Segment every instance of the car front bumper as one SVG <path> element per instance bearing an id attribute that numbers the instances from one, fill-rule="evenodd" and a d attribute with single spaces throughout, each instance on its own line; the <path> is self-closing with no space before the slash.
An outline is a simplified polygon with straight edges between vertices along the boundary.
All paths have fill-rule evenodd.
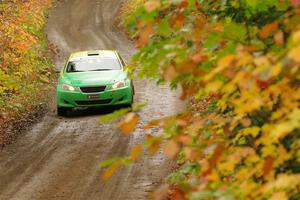
<path id="1" fill-rule="evenodd" d="M 59 87 L 57 87 L 57 106 L 60 107 L 72 108 L 79 107 L 96 107 L 114 105 L 131 104 L 133 99 L 132 94 L 132 89 L 130 86 L 128 86 L 114 90 L 106 90 L 102 92 L 96 93 L 84 93 L 80 91 L 74 91 L 74 92 L 63 90 Z M 89 98 L 90 94 L 91 95 L 99 96 L 96 98 Z"/>

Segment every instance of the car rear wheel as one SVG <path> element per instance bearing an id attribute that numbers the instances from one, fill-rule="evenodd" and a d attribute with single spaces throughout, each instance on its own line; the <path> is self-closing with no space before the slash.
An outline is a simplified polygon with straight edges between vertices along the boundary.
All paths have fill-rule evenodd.
<path id="1" fill-rule="evenodd" d="M 66 116 L 68 111 L 70 110 L 70 108 L 58 107 L 57 108 L 57 115 L 60 116 Z"/>

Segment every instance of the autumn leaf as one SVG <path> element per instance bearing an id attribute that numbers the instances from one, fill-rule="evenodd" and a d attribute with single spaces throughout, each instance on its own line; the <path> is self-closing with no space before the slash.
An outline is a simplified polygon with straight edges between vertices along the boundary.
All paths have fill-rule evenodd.
<path id="1" fill-rule="evenodd" d="M 139 48 L 143 47 L 147 42 L 148 44 L 148 42 L 150 38 L 152 33 L 153 33 L 153 23 L 150 23 L 150 22 L 146 24 L 141 30 L 139 34 L 138 38 L 136 42 L 136 47 Z"/>
<path id="2" fill-rule="evenodd" d="M 172 187 L 171 189 L 170 187 L 169 195 L 170 193 L 170 198 L 174 200 L 187 200 L 185 197 L 184 193 L 180 188 L 176 187 Z"/>
<path id="3" fill-rule="evenodd" d="M 249 127 L 251 124 L 251 119 L 247 118 L 243 118 L 242 121 L 241 121 L 243 126 L 245 127 Z"/>
<path id="4" fill-rule="evenodd" d="M 144 7 L 145 9 L 148 13 L 152 12 L 157 9 L 160 5 L 160 1 L 158 0 L 153 0 L 151 1 L 147 1 L 144 3 Z"/>
<path id="5" fill-rule="evenodd" d="M 178 75 L 176 69 L 173 65 L 169 65 L 164 69 L 163 74 L 163 76 L 165 80 L 170 81 L 171 81 Z"/>
<path id="6" fill-rule="evenodd" d="M 300 0 L 290 0 L 291 4 L 295 7 L 299 6 L 300 4 Z"/>
<path id="7" fill-rule="evenodd" d="M 137 114 L 133 112 L 126 114 L 124 120 L 122 120 L 122 121 L 118 123 L 118 127 L 122 132 L 123 133 L 126 135 L 127 135 L 133 131 L 134 131 L 138 122 L 139 118 Z"/>
<path id="8" fill-rule="evenodd" d="M 179 152 L 180 151 L 180 147 L 178 143 L 177 142 L 173 140 L 170 140 L 166 142 L 164 149 L 165 154 L 169 157 L 169 158 L 174 159 Z"/>
<path id="9" fill-rule="evenodd" d="M 276 192 L 276 194 L 275 192 L 269 200 L 288 200 L 288 196 L 287 196 L 286 192 Z"/>
<path id="10" fill-rule="evenodd" d="M 188 135 L 180 135 L 178 139 L 178 140 L 181 144 L 186 145 L 190 144 L 192 141 L 192 137 Z"/>
<path id="11" fill-rule="evenodd" d="M 269 86 L 270 82 L 270 80 L 265 80 L 257 79 L 256 82 L 257 86 L 261 89 L 265 89 Z"/>
<path id="12" fill-rule="evenodd" d="M 280 29 L 274 36 L 274 40 L 277 45 L 282 46 L 283 46 L 285 41 L 284 40 L 284 34 Z"/>
<path id="13" fill-rule="evenodd" d="M 179 9 L 184 8 L 186 8 L 189 4 L 188 0 L 183 0 L 176 5 Z"/>
<path id="14" fill-rule="evenodd" d="M 299 47 L 293 48 L 289 51 L 288 56 L 288 58 L 298 63 L 300 63 L 300 55 L 299 57 L 300 49 L 300 45 Z"/>
<path id="15" fill-rule="evenodd" d="M 101 179 L 105 181 L 111 178 L 111 177 L 120 167 L 121 166 L 120 163 L 116 163 L 118 162 L 111 164 L 108 168 L 104 170 L 101 176 Z"/>
<path id="16" fill-rule="evenodd" d="M 196 69 L 197 65 L 197 63 L 196 63 L 192 60 L 190 59 L 185 60 L 178 68 L 177 71 L 181 73 L 187 73 L 192 72 Z"/>
<path id="17" fill-rule="evenodd" d="M 274 162 L 274 158 L 272 157 L 267 157 L 264 162 L 262 172 L 263 170 L 263 174 L 265 178 L 271 171 L 272 171 Z"/>
<path id="18" fill-rule="evenodd" d="M 202 172 L 203 176 L 205 176 L 209 175 L 212 171 L 213 168 L 219 160 L 221 158 L 224 147 L 224 144 L 222 143 L 218 144 L 217 145 L 217 146 L 214 151 L 212 155 L 208 160 L 208 164 L 207 169 L 206 169 Z"/>
<path id="19" fill-rule="evenodd" d="M 197 64 L 198 64 L 204 61 L 204 59 L 205 61 L 207 57 L 204 55 L 202 51 L 198 51 L 200 52 L 196 52 L 192 57 L 192 61 Z"/>
<path id="20" fill-rule="evenodd" d="M 167 184 L 161 186 L 157 189 L 156 189 L 153 195 L 154 196 L 154 200 L 166 200 L 168 197 L 169 185 L 165 185 Z"/>
<path id="21" fill-rule="evenodd" d="M 182 87 L 182 93 L 180 97 L 181 100 L 185 100 L 185 99 L 194 95 L 195 95 L 195 94 L 197 90 L 197 88 L 193 85 L 189 85 L 183 84 Z"/>
<path id="22" fill-rule="evenodd" d="M 267 38 L 278 30 L 279 24 L 278 26 L 278 22 L 274 21 L 276 22 L 273 22 L 264 26 L 260 31 L 260 37 L 264 39 Z"/>
<path id="23" fill-rule="evenodd" d="M 155 137 L 151 135 L 147 135 L 146 141 L 148 145 L 148 150 L 150 155 L 153 155 L 159 150 L 161 142 L 161 138 Z"/>
<path id="24" fill-rule="evenodd" d="M 171 19 L 170 23 L 172 27 L 178 29 L 182 28 L 182 26 L 183 26 L 185 22 L 185 18 L 184 14 L 180 13 L 174 13 Z"/>
<path id="25" fill-rule="evenodd" d="M 163 121 L 147 125 L 148 128 L 163 126 L 165 131 L 161 138 L 168 138 L 166 143 L 154 137 L 146 140 L 148 151 L 157 152 L 161 142 L 165 154 L 179 163 L 167 180 L 179 187 L 179 198 L 192 197 L 196 199 L 215 198 L 233 198 L 239 195 L 246 199 L 258 199 L 263 198 L 271 200 L 297 198 L 293 192 L 284 193 L 288 191 L 297 191 L 299 175 L 291 169 L 295 161 L 299 162 L 296 136 L 300 127 L 299 98 L 300 30 L 299 26 L 300 0 L 278 1 L 253 1 L 249 0 L 233 4 L 210 1 L 179 0 L 181 1 L 161 1 L 163 5 L 156 8 L 150 13 L 140 8 L 126 23 L 129 33 L 137 36 L 149 21 L 153 21 L 153 30 L 151 34 L 151 43 L 146 43 L 134 57 L 135 68 L 141 77 L 153 79 L 159 83 L 169 80 L 171 88 L 181 87 L 181 100 L 191 100 L 184 112 L 191 117 L 182 119 L 180 114 Z M 232 194 L 231 188 L 241 187 Z M 202 103 L 202 99 L 210 99 L 209 103 Z"/>
<path id="26" fill-rule="evenodd" d="M 142 149 L 142 145 L 137 145 L 131 150 L 130 159 L 134 161 L 138 159 L 137 158 L 141 155 L 143 147 Z"/>

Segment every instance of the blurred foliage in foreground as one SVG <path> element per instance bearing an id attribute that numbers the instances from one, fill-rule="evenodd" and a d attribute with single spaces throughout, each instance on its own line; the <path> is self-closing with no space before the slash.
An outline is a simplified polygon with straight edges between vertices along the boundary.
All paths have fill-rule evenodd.
<path id="1" fill-rule="evenodd" d="M 0 125 L 10 120 L 13 120 L 23 113 L 29 111 L 41 101 L 46 95 L 45 91 L 48 90 L 49 80 L 52 73 L 52 64 L 49 58 L 48 45 L 43 30 L 45 22 L 45 12 L 52 4 L 54 0 L 32 0 L 28 1 L 16 0 L 5 0 L 0 2 L 0 88 Z"/>
<path id="2" fill-rule="evenodd" d="M 139 3 L 134 12 L 126 14 L 124 24 L 139 49 L 132 61 L 132 72 L 136 69 L 139 76 L 154 79 L 159 83 L 169 81 L 172 88 L 182 87 L 181 100 L 192 99 L 200 104 L 205 100 L 209 103 L 205 110 L 188 109 L 182 114 L 152 121 L 145 129 L 155 126 L 163 127 L 166 133 L 160 137 L 148 136 L 146 144 L 134 148 L 128 160 L 136 160 L 143 148 L 149 150 L 151 154 L 155 153 L 163 138 L 167 140 L 163 145 L 167 155 L 179 162 L 179 168 L 167 178 L 173 188 L 174 199 L 214 199 L 225 200 L 238 199 L 273 200 L 300 199 L 300 87 L 300 0 L 294 0 L 154 0 L 142 1 L 130 0 Z M 137 114 L 129 113 L 122 124 L 121 129 L 132 130 L 138 119 Z M 104 179 L 108 178 L 121 164 L 128 163 L 123 159 L 117 159 L 104 173 Z M 167 191 L 162 189 L 156 195 L 156 199 L 164 199 Z"/>

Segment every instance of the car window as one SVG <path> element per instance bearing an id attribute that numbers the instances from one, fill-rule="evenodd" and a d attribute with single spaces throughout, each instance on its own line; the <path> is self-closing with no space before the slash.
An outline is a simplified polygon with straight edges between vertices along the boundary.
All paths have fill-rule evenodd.
<path id="1" fill-rule="evenodd" d="M 121 70 L 121 66 L 117 58 L 107 57 L 103 57 L 99 58 L 91 58 L 78 60 L 69 62 L 67 68 L 67 72 L 77 72 L 96 71 L 117 70 Z"/>

